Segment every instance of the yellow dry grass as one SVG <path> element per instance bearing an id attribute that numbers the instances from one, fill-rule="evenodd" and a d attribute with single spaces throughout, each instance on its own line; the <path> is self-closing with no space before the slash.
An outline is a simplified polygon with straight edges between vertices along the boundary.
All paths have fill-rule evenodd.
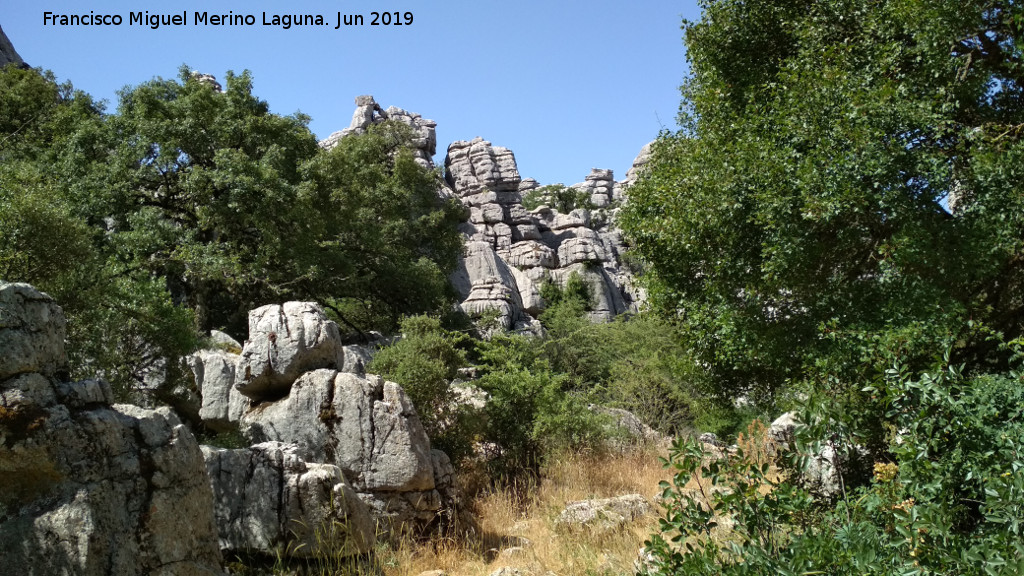
<path id="1" fill-rule="evenodd" d="M 505 565 L 538 576 L 550 573 L 558 576 L 632 574 L 639 549 L 656 527 L 659 509 L 655 502 L 659 482 L 669 478 L 669 472 L 661 467 L 656 450 L 638 451 L 600 456 L 584 455 L 567 455 L 548 465 L 539 484 L 515 486 L 484 491 L 474 498 L 473 509 L 480 523 L 481 537 L 471 540 L 436 537 L 427 543 L 402 542 L 383 558 L 382 567 L 386 576 L 416 576 L 425 571 L 442 570 L 450 576 L 487 576 Z M 632 494 L 640 494 L 654 505 L 655 513 L 619 529 L 610 531 L 572 530 L 556 526 L 554 521 L 567 504 L 575 501 Z"/>

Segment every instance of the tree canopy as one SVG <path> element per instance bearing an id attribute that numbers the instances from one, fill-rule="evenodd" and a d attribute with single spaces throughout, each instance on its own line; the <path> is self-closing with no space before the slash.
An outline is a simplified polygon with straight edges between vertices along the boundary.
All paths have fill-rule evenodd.
<path id="1" fill-rule="evenodd" d="M 1024 100 L 1021 35 L 1024 15 L 1015 3 L 974 0 L 954 3 L 850 0 L 702 1 L 703 18 L 682 26 L 691 69 L 683 85 L 679 132 L 661 134 L 646 174 L 631 188 L 622 223 L 651 268 L 651 291 L 656 307 L 681 317 L 691 329 L 692 343 L 724 390 L 771 389 L 788 380 L 827 375 L 853 379 L 881 358 L 901 357 L 917 367 L 933 361 L 951 346 L 955 361 L 1000 365 L 1006 358 L 999 344 L 1021 336 L 1024 222 L 1022 172 Z"/>
<path id="2" fill-rule="evenodd" d="M 445 278 L 455 264 L 461 246 L 455 226 L 462 207 L 439 197 L 439 175 L 416 164 L 408 148 L 411 135 L 406 126 L 387 123 L 344 139 L 333 150 L 320 149 L 303 115 L 279 116 L 253 94 L 250 74 L 228 74 L 223 92 L 193 77 L 185 66 L 177 79 L 156 79 L 122 90 L 116 112 L 106 113 L 87 96 L 37 71 L 6 67 L 0 75 L 0 213 L 5 242 L 0 248 L 0 278 L 33 283 L 58 297 L 70 317 L 71 351 L 86 366 L 125 386 L 144 380 L 153 368 L 192 350 L 202 334 L 214 327 L 244 336 L 247 310 L 268 303 L 300 299 L 323 301 L 352 332 L 395 328 L 402 314 L 443 311 L 450 298 Z"/>

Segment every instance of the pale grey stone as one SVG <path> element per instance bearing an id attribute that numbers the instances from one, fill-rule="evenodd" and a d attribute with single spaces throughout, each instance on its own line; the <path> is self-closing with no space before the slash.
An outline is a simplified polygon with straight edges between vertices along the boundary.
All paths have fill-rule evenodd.
<path id="1" fill-rule="evenodd" d="M 512 238 L 514 243 L 517 242 L 533 240 L 541 240 L 543 237 L 537 226 L 533 224 L 518 224 L 513 226 L 512 231 Z"/>
<path id="2" fill-rule="evenodd" d="M 257 400 L 285 395 L 292 383 L 304 372 L 320 368 L 342 368 L 343 356 L 342 345 L 338 326 L 328 319 L 319 304 L 307 302 L 288 302 L 282 305 L 267 305 L 249 312 L 249 334 L 237 366 L 235 377 L 235 386 L 238 391 L 250 398 Z"/>
<path id="3" fill-rule="evenodd" d="M 652 152 L 654 141 L 643 146 L 643 147 L 634 160 L 630 169 L 627 171 L 626 178 L 623 182 L 623 187 L 626 188 L 636 182 L 642 171 L 649 162 L 652 156 Z"/>
<path id="4" fill-rule="evenodd" d="M 630 494 L 612 498 L 580 501 L 569 503 L 555 520 L 555 525 L 571 529 L 585 528 L 603 530 L 609 530 L 616 529 L 639 518 L 651 513 L 654 509 L 640 494 Z"/>
<path id="5" fill-rule="evenodd" d="M 502 222 L 504 218 L 504 213 L 501 206 L 497 204 L 485 204 L 480 206 L 481 215 L 483 222 L 491 224 Z"/>
<path id="6" fill-rule="evenodd" d="M 450 186 L 461 196 L 465 197 L 487 191 L 517 191 L 521 180 L 516 164 L 514 156 L 510 150 L 500 147 L 495 147 L 480 137 L 468 142 L 459 140 L 449 146 L 445 161 L 446 179 Z"/>
<path id="7" fill-rule="evenodd" d="M 532 268 L 536 267 L 551 268 L 556 268 L 558 264 L 557 256 L 554 250 L 545 245 L 535 241 L 526 241 L 517 243 L 512 246 L 509 261 L 510 265 L 517 268 Z"/>
<path id="8" fill-rule="evenodd" d="M 451 282 L 462 299 L 460 306 L 465 313 L 474 316 L 490 310 L 497 310 L 500 315 L 499 321 L 506 329 L 512 327 L 523 309 L 518 287 L 515 278 L 507 264 L 499 258 L 492 245 L 481 242 L 471 242 L 467 244 L 465 256 L 461 257 L 455 272 L 451 275 Z"/>
<path id="9" fill-rule="evenodd" d="M 0 281 L 0 352 L 0 382 L 15 375 L 35 372 L 51 378 L 68 372 L 68 362 L 64 347 L 66 321 L 61 309 L 51 297 L 26 284 L 13 284 Z"/>
<path id="10" fill-rule="evenodd" d="M 322 462 L 338 466 L 357 491 L 421 491 L 434 489 L 428 439 L 409 399 L 398 385 L 373 375 L 365 376 L 322 369 L 303 374 L 294 384 L 288 396 L 277 401 L 260 404 L 242 416 L 242 432 L 252 442 L 277 441 L 297 444 L 302 458 L 312 462 Z"/>
<path id="11" fill-rule="evenodd" d="M 215 497 L 215 512 L 221 550 L 226 553 L 258 551 L 267 554 L 294 557 L 317 557 L 360 554 L 369 551 L 375 541 L 375 523 L 369 511 L 346 481 L 340 470 L 334 465 L 309 463 L 302 459 L 297 446 L 274 442 L 266 442 L 242 449 L 230 450 L 202 447 L 208 475 Z"/>
<path id="12" fill-rule="evenodd" d="M 186 362 L 192 373 L 201 397 L 201 406 L 198 413 L 199 417 L 207 427 L 214 431 L 223 432 L 237 429 L 237 423 L 241 415 L 248 406 L 249 400 L 235 388 L 235 369 L 242 356 L 219 350 L 201 350 L 186 357 Z"/>
<path id="13" fill-rule="evenodd" d="M 568 214 L 555 213 L 555 215 L 549 226 L 553 230 L 557 231 L 569 228 L 583 227 L 585 228 L 590 226 L 591 215 L 589 210 L 583 209 L 575 209 Z"/>

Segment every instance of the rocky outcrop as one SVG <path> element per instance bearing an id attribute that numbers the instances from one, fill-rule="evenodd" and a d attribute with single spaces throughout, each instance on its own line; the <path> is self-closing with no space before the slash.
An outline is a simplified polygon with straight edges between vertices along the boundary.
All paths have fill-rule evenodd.
<path id="1" fill-rule="evenodd" d="M 3 31 L 2 27 L 0 27 L 0 68 L 8 64 L 13 64 L 21 66 L 25 66 L 24 61 L 14 48 L 10 40 Z"/>
<path id="2" fill-rule="evenodd" d="M 329 149 L 337 145 L 340 140 L 350 134 L 364 133 L 372 125 L 389 120 L 393 120 L 404 124 L 410 128 L 412 133 L 411 145 L 417 162 L 427 168 L 433 168 L 433 157 L 436 152 L 436 122 L 423 118 L 418 114 L 412 113 L 393 106 L 384 111 L 371 95 L 362 95 L 355 98 L 356 108 L 349 127 L 340 131 L 335 132 L 319 143 L 321 147 Z"/>
<path id="3" fill-rule="evenodd" d="M 523 206 L 523 196 L 537 193 L 541 187 L 536 180 L 521 177 L 513 152 L 478 137 L 470 141 L 457 141 L 449 145 L 444 162 L 446 187 L 438 191 L 441 196 L 458 198 L 467 208 L 468 219 L 459 226 L 467 244 L 465 253 L 451 279 L 461 298 L 461 309 L 472 317 L 488 318 L 495 313 L 501 329 L 538 333 L 541 329 L 535 319 L 547 306 L 540 294 L 540 286 L 549 281 L 563 286 L 574 273 L 580 275 L 595 297 L 588 315 L 594 321 L 606 321 L 623 312 L 638 310 L 646 297 L 621 259 L 626 246 L 615 224 L 618 207 L 625 201 L 624 188 L 632 182 L 649 157 L 650 144 L 638 155 L 625 181 L 617 182 L 611 170 L 595 169 L 580 182 L 572 186 L 588 204 L 564 214 L 547 205 L 531 212 Z M 395 107 L 384 110 L 370 96 L 359 96 L 350 127 L 334 133 L 319 144 L 329 149 L 347 135 L 364 131 L 371 125 L 391 118 L 409 125 L 414 135 L 414 152 L 422 165 L 433 168 L 432 157 L 436 151 L 436 123 Z"/>
<path id="4" fill-rule="evenodd" d="M 199 351 L 187 357 L 186 362 L 195 380 L 196 389 L 200 391 L 201 402 L 198 417 L 208 429 L 217 432 L 227 432 L 237 429 L 237 424 L 242 414 L 249 407 L 249 399 L 235 388 L 235 371 L 241 356 L 221 349 L 213 349 Z"/>
<path id="5" fill-rule="evenodd" d="M 523 196 L 538 193 L 537 181 L 521 178 L 512 152 L 479 138 L 469 142 L 461 141 L 452 144 L 445 159 L 446 179 L 453 192 L 469 209 L 469 218 L 460 228 L 466 238 L 467 250 L 451 280 L 462 298 L 462 310 L 472 316 L 482 316 L 486 310 L 495 311 L 505 329 L 521 329 L 530 325 L 546 306 L 538 288 L 548 280 L 564 287 L 573 274 L 579 275 L 594 297 L 589 315 L 593 321 L 608 321 L 616 315 L 638 308 L 644 295 L 635 287 L 631 273 L 622 265 L 621 255 L 625 248 L 621 235 L 614 224 L 617 207 L 623 201 L 623 189 L 610 170 L 593 170 L 583 182 L 572 186 L 588 199 L 588 207 L 581 207 L 564 214 L 549 206 L 542 206 L 530 212 L 523 205 Z"/>
<path id="6" fill-rule="evenodd" d="M 297 446 L 271 442 L 232 450 L 202 447 L 207 469 L 215 490 L 216 513 L 221 549 L 228 551 L 275 551 L 279 554 L 294 557 L 332 557 L 368 552 L 375 541 L 375 525 L 368 509 L 357 496 L 336 466 L 308 463 L 302 459 Z"/>
<path id="7" fill-rule="evenodd" d="M 202 454 L 194 437 L 169 409 L 148 410 L 128 405 L 115 405 L 109 384 L 99 381 L 66 382 L 67 361 L 63 346 L 65 321 L 60 309 L 53 300 L 28 285 L 0 283 L 0 484 L 0 563 L 5 574 L 61 574 L 219 574 L 221 561 L 213 515 L 213 495 L 205 474 Z"/>
<path id="8" fill-rule="evenodd" d="M 344 361 L 343 346 L 337 324 L 329 320 L 319 305 L 303 302 L 289 302 L 282 305 L 268 305 L 249 312 L 249 337 L 246 341 L 237 365 L 236 389 L 242 394 L 254 400 L 287 393 L 294 381 L 305 372 L 320 368 L 341 368 Z"/>
<path id="9" fill-rule="evenodd" d="M 237 379 L 234 387 L 248 396 L 251 406 L 237 419 L 241 432 L 250 444 L 277 442 L 294 446 L 294 456 L 309 466 L 327 466 L 337 470 L 348 489 L 369 508 L 372 518 L 383 528 L 411 529 L 458 516 L 459 495 L 451 480 L 451 467 L 446 455 L 432 449 L 411 401 L 399 385 L 376 376 L 363 374 L 365 351 L 342 346 L 336 327 L 316 304 L 292 302 L 280 306 L 259 308 L 250 313 L 250 333 L 235 373 L 251 376 Z M 255 386 L 251 383 L 269 372 L 274 376 L 275 386 Z M 214 478 L 215 492 L 229 494 L 237 488 L 219 486 Z M 338 371 L 338 367 L 350 367 L 351 372 Z"/>

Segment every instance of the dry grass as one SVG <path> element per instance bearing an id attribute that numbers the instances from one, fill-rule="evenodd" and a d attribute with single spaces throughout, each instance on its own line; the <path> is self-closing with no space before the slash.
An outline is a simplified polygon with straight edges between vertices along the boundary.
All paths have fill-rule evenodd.
<path id="1" fill-rule="evenodd" d="M 650 515 L 620 529 L 609 531 L 573 530 L 555 526 L 555 519 L 569 502 L 638 493 L 654 504 L 659 482 L 669 478 L 669 472 L 662 467 L 654 450 L 601 456 L 567 455 L 547 467 L 539 484 L 516 486 L 482 492 L 474 499 L 474 510 L 479 519 L 482 535 L 474 541 L 438 538 L 426 543 L 404 542 L 382 559 L 385 576 L 416 576 L 424 571 L 443 570 L 450 576 L 486 576 L 507 565 L 538 576 L 549 572 L 559 576 L 614 574 L 633 574 L 638 550 L 656 527 L 657 515 Z"/>

